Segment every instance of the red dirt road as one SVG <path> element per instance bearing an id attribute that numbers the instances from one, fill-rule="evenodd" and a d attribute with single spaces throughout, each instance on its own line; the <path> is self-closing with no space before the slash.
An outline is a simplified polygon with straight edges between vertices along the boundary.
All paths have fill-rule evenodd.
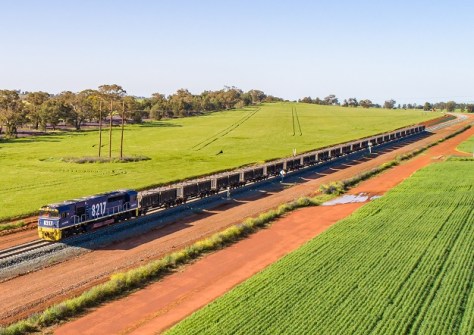
<path id="1" fill-rule="evenodd" d="M 230 289 L 288 253 L 294 250 L 339 220 L 349 215 L 364 203 L 317 207 L 299 210 L 278 221 L 271 226 L 228 248 L 211 254 L 184 268 L 182 272 L 172 274 L 163 280 L 118 301 L 106 304 L 87 315 L 55 329 L 55 334 L 95 334 L 99 333 L 116 334 L 152 334 L 163 331 L 226 292 Z M 376 177 L 362 183 L 349 193 L 356 194 L 363 192 L 371 195 L 382 194 L 408 177 L 417 170 L 448 155 L 456 153 L 455 148 L 458 144 L 474 134 L 474 128 L 431 149 L 425 153 Z"/>
<path id="2" fill-rule="evenodd" d="M 54 332 L 58 334 L 151 334 L 164 330 L 190 312 L 198 309 L 285 255 L 324 230 L 363 204 L 348 204 L 340 207 L 320 207 L 302 210 L 273 224 L 271 228 L 263 230 L 238 243 L 223 250 L 212 254 L 185 268 L 183 272 L 176 273 L 157 283 L 135 293 L 119 302 L 108 304 L 83 318 L 65 325 Z M 315 215 L 319 216 L 317 224 L 309 224 Z"/>

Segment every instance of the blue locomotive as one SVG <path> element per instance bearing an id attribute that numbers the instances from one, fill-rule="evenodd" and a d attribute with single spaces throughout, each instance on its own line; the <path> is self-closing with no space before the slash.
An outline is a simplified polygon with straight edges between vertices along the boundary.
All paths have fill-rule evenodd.
<path id="1" fill-rule="evenodd" d="M 133 190 L 120 190 L 71 200 L 60 203 L 43 206 L 40 210 L 38 224 L 38 229 L 39 237 L 46 240 L 57 241 L 68 236 L 88 231 L 106 225 L 111 224 L 119 220 L 126 219 L 137 215 L 138 207 L 137 192 Z"/>

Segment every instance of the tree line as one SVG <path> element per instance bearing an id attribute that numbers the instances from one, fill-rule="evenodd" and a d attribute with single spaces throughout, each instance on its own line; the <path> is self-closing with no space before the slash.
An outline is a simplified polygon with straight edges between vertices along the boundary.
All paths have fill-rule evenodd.
<path id="1" fill-rule="evenodd" d="M 78 130 L 87 122 L 96 122 L 100 124 L 107 119 L 112 127 L 113 117 L 125 121 L 139 123 L 145 118 L 159 119 L 166 118 L 183 117 L 208 112 L 240 108 L 265 102 L 272 102 L 283 101 L 283 99 L 266 94 L 260 90 L 253 89 L 246 92 L 234 86 L 215 91 L 205 91 L 200 94 L 193 94 L 186 89 L 181 89 L 170 95 L 155 93 L 150 97 L 137 97 L 131 96 L 119 85 L 100 85 L 97 89 L 88 89 L 78 92 L 65 91 L 58 94 L 52 94 L 40 91 L 34 92 L 21 92 L 17 90 L 0 90 L 0 135 L 3 131 L 6 137 L 16 137 L 19 127 L 27 125 L 36 130 L 46 130 L 48 126 L 54 129 L 61 124 L 70 126 Z M 411 104 L 396 105 L 396 101 L 392 99 L 385 101 L 383 105 L 375 104 L 369 99 L 347 98 L 341 103 L 333 93 L 322 99 L 307 97 L 297 100 L 304 103 L 349 107 L 401 109 L 445 110 L 449 112 L 456 110 L 463 112 L 474 112 L 474 104 L 457 103 L 453 101 L 432 103 L 427 102 L 423 105 Z"/>
<path id="2" fill-rule="evenodd" d="M 400 105 L 402 104 L 397 105 L 395 100 L 391 99 L 385 101 L 383 105 L 375 104 L 369 99 L 363 99 L 358 101 L 357 98 L 352 98 L 344 99 L 342 103 L 340 103 L 338 98 L 333 93 L 323 99 L 317 98 L 313 99 L 310 97 L 305 97 L 298 100 L 298 102 L 323 105 L 333 105 L 345 107 L 352 107 L 375 108 L 396 109 L 418 109 L 426 111 L 442 111 L 453 112 L 458 109 L 461 112 L 474 113 L 474 104 L 462 103 L 456 103 L 455 101 L 439 102 L 434 103 L 426 102 L 422 105 L 416 103 L 410 104 L 411 103 Z"/>
<path id="3" fill-rule="evenodd" d="M 373 107 L 378 108 L 382 107 L 378 104 L 374 104 L 370 99 L 363 99 L 359 101 L 355 98 L 351 98 L 345 99 L 341 104 L 338 98 L 333 94 L 331 94 L 322 99 L 318 98 L 313 99 L 310 97 L 305 97 L 298 100 L 298 102 L 314 104 L 323 105 L 333 105 L 345 107 L 358 107 L 360 106 L 364 108 L 368 108 Z M 387 101 L 386 100 L 387 108 L 393 108 L 387 104 L 391 103 L 395 104 L 395 101 L 391 100 Z"/>
<path id="4" fill-rule="evenodd" d="M 168 96 L 160 93 L 155 93 L 149 98 L 130 96 L 120 85 L 100 85 L 97 90 L 89 89 L 78 92 L 65 91 L 58 94 L 51 94 L 43 91 L 31 92 L 23 92 L 16 90 L 0 90 L 0 135 L 3 131 L 6 137 L 17 137 L 18 128 L 27 125 L 36 130 L 45 130 L 49 127 L 55 129 L 61 124 L 67 125 L 79 130 L 87 122 L 98 122 L 99 124 L 108 119 L 111 125 L 114 117 L 136 123 L 142 122 L 143 118 L 151 118 L 159 120 L 163 118 L 182 117 L 198 113 L 239 108 L 264 102 L 271 102 L 282 101 L 282 99 L 266 94 L 262 91 L 255 89 L 245 92 L 235 87 L 229 87 L 216 91 L 205 91 L 198 95 L 192 94 L 187 89 L 180 89 L 175 93 Z"/>

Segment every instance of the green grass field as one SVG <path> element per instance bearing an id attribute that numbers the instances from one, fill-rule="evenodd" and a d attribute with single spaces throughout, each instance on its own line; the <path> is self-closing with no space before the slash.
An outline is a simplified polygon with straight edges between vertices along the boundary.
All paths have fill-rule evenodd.
<path id="1" fill-rule="evenodd" d="M 474 167 L 472 161 L 451 161 L 432 165 L 420 171 L 384 196 L 364 206 L 350 217 L 339 222 L 327 231 L 175 326 L 166 334 L 413 334 L 474 334 L 474 195 L 474 182 L 466 179 Z"/>
<path id="2" fill-rule="evenodd" d="M 472 137 L 471 137 L 467 140 L 461 143 L 457 148 L 457 150 L 468 153 L 474 153 L 474 136 Z"/>
<path id="3" fill-rule="evenodd" d="M 25 138 L 0 142 L 0 220 L 34 212 L 42 205 L 68 199 L 121 188 L 142 188 L 248 164 L 290 155 L 294 147 L 301 152 L 378 133 L 440 116 L 442 113 L 403 110 L 357 109 L 288 103 L 265 104 L 259 108 L 253 108 L 215 113 L 204 116 L 169 120 L 126 127 L 124 155 L 144 155 L 152 160 L 130 163 L 105 163 L 79 164 L 60 161 L 64 157 L 97 156 L 98 131 L 88 131 L 54 134 L 32 138 Z M 120 130 L 115 128 L 113 134 L 113 156 L 117 157 L 119 153 Z M 108 131 L 103 133 L 103 156 L 108 154 Z M 292 107 L 297 107 L 298 120 L 293 116 Z"/>

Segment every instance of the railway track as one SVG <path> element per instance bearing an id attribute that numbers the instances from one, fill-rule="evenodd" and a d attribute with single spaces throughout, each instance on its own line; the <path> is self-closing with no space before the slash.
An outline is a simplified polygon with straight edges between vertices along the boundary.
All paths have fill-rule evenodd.
<path id="1" fill-rule="evenodd" d="M 452 120 L 448 121 L 438 124 L 431 126 L 426 128 L 426 131 L 431 132 L 435 132 L 433 131 L 439 130 L 446 127 L 459 123 L 466 120 L 468 117 L 464 115 L 456 115 L 456 118 Z"/>
<path id="2" fill-rule="evenodd" d="M 36 240 L 30 242 L 19 245 L 12 247 L 6 249 L 0 250 L 0 259 L 4 259 L 9 257 L 14 256 L 30 251 L 49 245 L 53 244 L 54 242 L 45 241 L 41 240 Z"/>

